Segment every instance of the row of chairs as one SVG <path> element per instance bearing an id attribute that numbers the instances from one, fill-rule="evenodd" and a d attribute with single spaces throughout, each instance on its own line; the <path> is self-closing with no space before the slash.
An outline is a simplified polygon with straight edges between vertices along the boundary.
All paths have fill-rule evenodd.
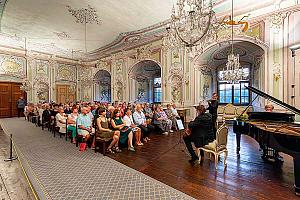
<path id="1" fill-rule="evenodd" d="M 41 126 L 43 131 L 46 127 L 46 129 L 53 134 L 54 138 L 58 134 L 61 139 L 64 135 L 64 137 L 67 142 L 69 137 L 71 144 L 72 142 L 72 132 L 70 131 L 68 131 L 67 124 L 67 119 L 66 122 L 66 132 L 63 133 L 59 132 L 59 127 L 57 127 L 55 118 L 51 117 L 49 121 L 43 120 L 40 119 L 40 116 L 32 116 L 27 120 L 35 123 L 36 127 Z M 95 140 L 95 154 L 98 150 L 99 151 L 104 155 L 106 155 L 106 149 L 108 145 L 108 143 L 113 139 L 107 139 L 96 137 L 96 134 L 94 134 Z M 78 127 L 76 123 L 76 139 L 75 137 L 76 143 L 76 147 L 80 146 L 79 145 L 79 143 L 83 142 L 84 139 L 83 136 L 78 134 Z"/>

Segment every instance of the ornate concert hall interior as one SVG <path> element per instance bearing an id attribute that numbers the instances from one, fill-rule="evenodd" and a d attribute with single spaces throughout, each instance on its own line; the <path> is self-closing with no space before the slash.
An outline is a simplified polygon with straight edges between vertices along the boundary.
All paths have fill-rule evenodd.
<path id="1" fill-rule="evenodd" d="M 0 0 L 0 190 L 0 199 L 147 199 L 151 200 L 158 199 L 299 199 L 300 189 L 300 0 L 294 0 Z"/>

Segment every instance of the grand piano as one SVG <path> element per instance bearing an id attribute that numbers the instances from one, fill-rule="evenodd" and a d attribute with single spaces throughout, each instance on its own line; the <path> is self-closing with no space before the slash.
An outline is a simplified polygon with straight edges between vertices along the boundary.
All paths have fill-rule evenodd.
<path id="1" fill-rule="evenodd" d="M 275 161 L 280 161 L 281 159 L 278 152 L 282 152 L 289 155 L 293 157 L 294 167 L 294 187 L 296 195 L 300 195 L 300 124 L 295 123 L 295 114 L 300 115 L 300 110 L 273 97 L 253 87 L 249 86 L 245 87 L 259 96 L 263 97 L 281 106 L 290 111 L 290 113 L 268 112 L 247 112 L 248 116 L 248 120 L 236 120 L 233 126 L 233 130 L 236 135 L 237 145 L 237 155 L 240 151 L 240 145 L 241 135 L 244 134 L 250 136 L 256 140 L 259 144 L 262 151 L 262 159 L 272 159 Z"/>

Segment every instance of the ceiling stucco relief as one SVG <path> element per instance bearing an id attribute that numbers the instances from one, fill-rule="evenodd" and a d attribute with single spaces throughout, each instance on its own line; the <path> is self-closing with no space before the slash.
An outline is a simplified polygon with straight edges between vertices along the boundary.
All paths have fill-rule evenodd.
<path id="1" fill-rule="evenodd" d="M 96 9 L 89 5 L 88 6 L 87 8 L 73 9 L 71 6 L 67 5 L 68 10 L 71 14 L 73 16 L 76 18 L 76 22 L 82 24 L 101 24 L 101 21 L 98 14 Z"/>
<path id="2" fill-rule="evenodd" d="M 58 38 L 62 40 L 65 39 L 69 39 L 72 37 L 66 32 L 53 32 Z"/>

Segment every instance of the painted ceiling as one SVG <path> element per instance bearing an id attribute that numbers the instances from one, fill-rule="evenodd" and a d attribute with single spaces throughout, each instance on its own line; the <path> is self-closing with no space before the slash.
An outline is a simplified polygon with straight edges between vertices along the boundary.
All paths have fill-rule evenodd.
<path id="1" fill-rule="evenodd" d="M 66 52 L 72 52 L 72 57 L 74 52 L 91 52 L 96 50 L 113 42 L 121 34 L 143 29 L 150 26 L 169 20 L 172 7 L 176 0 L 62 0 L 0 0 L 0 22 L 1 33 L 10 37 L 15 36 L 20 39 L 18 46 L 22 46 L 25 38 L 31 48 L 38 51 L 43 48 L 50 53 L 55 50 L 62 54 Z M 236 10 L 248 8 L 252 9 L 273 4 L 279 0 L 234 0 Z M 213 0 L 214 5 L 214 9 L 218 15 L 228 13 L 230 9 L 231 1 L 225 0 Z M 83 20 L 77 12 L 81 9 L 84 11 L 89 11 L 92 13 L 88 20 L 92 23 L 87 23 L 86 30 L 84 24 L 79 22 Z M 86 32 L 86 38 L 87 42 L 85 44 L 85 30 Z"/>

